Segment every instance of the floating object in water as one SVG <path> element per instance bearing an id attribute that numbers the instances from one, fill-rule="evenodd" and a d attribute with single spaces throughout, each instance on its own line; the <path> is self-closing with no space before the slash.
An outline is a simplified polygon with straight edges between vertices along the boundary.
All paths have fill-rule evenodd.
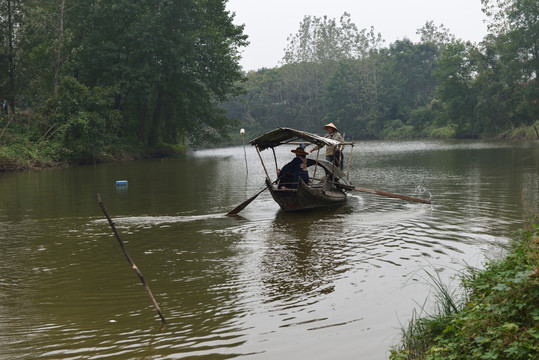
<path id="1" fill-rule="evenodd" d="M 117 181 L 116 182 L 116 186 L 126 186 L 128 185 L 128 181 L 126 180 L 119 180 Z"/>

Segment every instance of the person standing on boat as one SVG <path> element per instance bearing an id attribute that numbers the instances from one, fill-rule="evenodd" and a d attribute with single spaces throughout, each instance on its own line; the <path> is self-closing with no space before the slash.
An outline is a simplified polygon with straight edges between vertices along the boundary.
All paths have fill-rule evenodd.
<path id="1" fill-rule="evenodd" d="M 342 148 L 337 147 L 333 146 L 326 146 L 326 160 L 333 163 L 342 169 L 343 167 L 343 161 Z M 344 141 L 344 139 L 338 131 L 337 127 L 332 123 L 330 123 L 323 126 L 323 128 L 329 133 L 324 137 L 334 140 L 340 141 Z M 314 146 L 310 151 L 310 153 L 321 148 L 321 146 Z"/>
<path id="2" fill-rule="evenodd" d="M 298 182 L 300 178 L 307 184 L 309 183 L 309 175 L 307 169 L 308 163 L 308 159 L 305 157 L 309 154 L 304 150 L 304 148 L 300 146 L 294 150 L 291 150 L 291 152 L 296 154 L 296 157 L 282 168 L 283 169 L 277 171 L 280 179 L 279 186 L 281 188 L 289 188 L 294 189 L 298 187 Z"/>

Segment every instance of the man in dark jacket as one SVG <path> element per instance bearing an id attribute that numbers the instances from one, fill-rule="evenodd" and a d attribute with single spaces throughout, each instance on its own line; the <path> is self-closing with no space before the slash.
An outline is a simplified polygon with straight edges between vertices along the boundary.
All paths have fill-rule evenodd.
<path id="1" fill-rule="evenodd" d="M 279 185 L 280 188 L 289 188 L 294 189 L 298 187 L 298 182 L 300 177 L 307 185 L 309 182 L 309 175 L 307 169 L 307 165 L 308 167 L 306 156 L 308 155 L 306 151 L 301 147 L 299 147 L 294 150 L 290 151 L 296 154 L 295 158 L 287 164 L 278 172 L 280 180 Z"/>

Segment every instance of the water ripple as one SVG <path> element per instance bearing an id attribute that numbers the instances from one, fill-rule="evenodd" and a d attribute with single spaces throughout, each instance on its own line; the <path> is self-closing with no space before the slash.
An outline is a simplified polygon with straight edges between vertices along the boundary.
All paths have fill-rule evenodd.
<path id="1" fill-rule="evenodd" d="M 185 176 L 185 159 L 143 163 L 132 171 L 129 191 L 107 191 L 106 197 L 115 223 L 130 254 L 147 281 L 168 322 L 163 326 L 142 284 L 126 260 L 105 219 L 98 212 L 94 197 L 84 201 L 88 189 L 76 188 L 76 196 L 64 198 L 42 186 L 52 173 L 40 174 L 36 192 L 25 186 L 19 201 L 20 181 L 1 180 L 0 186 L 8 192 L 10 209 L 0 209 L 0 266 L 8 271 L 0 272 L 0 358 L 107 359 L 254 358 L 258 360 L 326 357 L 380 359 L 399 334 L 398 324 L 407 322 L 416 303 L 423 303 L 430 290 L 425 271 L 433 271 L 448 282 L 468 265 L 481 266 L 486 257 L 498 255 L 518 228 L 526 211 L 521 202 L 522 190 L 532 209 L 538 201 L 535 145 L 522 157 L 518 146 L 507 150 L 498 143 L 415 141 L 359 144 L 360 156 L 354 158 L 353 183 L 390 192 L 431 197 L 432 205 L 418 204 L 370 194 L 350 192 L 347 204 L 340 207 L 296 214 L 282 213 L 266 191 L 234 218 L 223 214 L 260 190 L 264 170 L 249 168 L 249 178 L 237 175 L 237 169 L 244 167 L 243 149 L 202 151 L 189 157 L 187 163 L 203 180 L 194 182 Z M 102 173 L 108 186 L 116 168 L 132 165 L 103 165 L 104 171 L 89 174 L 83 169 L 57 173 L 67 177 L 60 184 L 79 184 L 71 176 L 80 170 L 86 179 Z M 284 149 L 277 158 L 289 159 L 289 149 Z"/>

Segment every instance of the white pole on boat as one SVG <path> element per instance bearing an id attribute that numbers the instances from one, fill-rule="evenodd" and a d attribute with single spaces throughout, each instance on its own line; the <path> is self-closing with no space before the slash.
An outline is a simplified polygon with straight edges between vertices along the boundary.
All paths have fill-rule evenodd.
<path id="1" fill-rule="evenodd" d="M 244 155 L 246 167 L 246 176 L 248 176 L 248 166 L 246 154 L 245 143 L 245 129 L 242 128 L 240 131 L 241 136 L 242 134 L 243 147 L 244 151 Z"/>

